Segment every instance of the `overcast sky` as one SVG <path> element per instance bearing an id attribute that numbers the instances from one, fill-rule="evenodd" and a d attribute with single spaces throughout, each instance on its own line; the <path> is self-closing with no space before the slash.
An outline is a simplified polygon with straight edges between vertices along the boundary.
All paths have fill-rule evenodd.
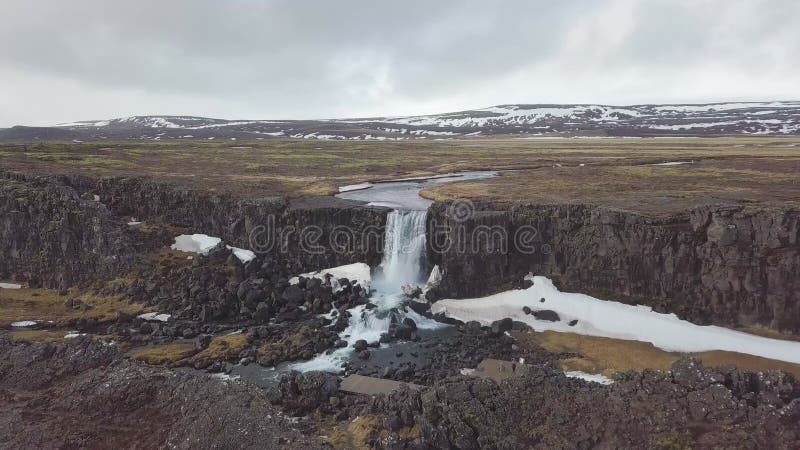
<path id="1" fill-rule="evenodd" d="M 103 0 L 0 0 L 0 125 L 48 125 L 69 121 L 153 114 L 183 114 L 237 119 L 323 118 L 436 113 L 508 103 L 595 103 L 618 104 L 744 100 L 800 100 L 800 0 L 638 0 L 512 1 L 248 0 L 141 0 L 122 2 Z"/>

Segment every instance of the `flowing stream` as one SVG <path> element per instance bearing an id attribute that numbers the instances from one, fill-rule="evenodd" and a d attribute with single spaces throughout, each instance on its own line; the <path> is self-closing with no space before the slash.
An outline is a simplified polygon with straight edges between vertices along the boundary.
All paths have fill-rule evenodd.
<path id="1" fill-rule="evenodd" d="M 356 189 L 340 193 L 336 197 L 367 202 L 371 206 L 383 206 L 393 208 L 387 218 L 382 262 L 378 268 L 373 268 L 372 291 L 369 300 L 374 307 L 370 309 L 363 305 L 347 310 L 350 314 L 348 326 L 339 336 L 349 345 L 329 353 L 323 353 L 308 361 L 282 364 L 266 371 L 257 369 L 257 365 L 236 366 L 231 374 L 245 377 L 258 384 L 270 384 L 282 373 L 288 370 L 306 371 L 317 370 L 340 373 L 345 363 L 354 359 L 354 343 L 359 340 L 365 340 L 368 344 L 378 342 L 382 334 L 388 332 L 391 324 L 401 322 L 407 317 L 415 321 L 419 333 L 436 332 L 448 326 L 418 314 L 404 305 L 409 301 L 402 291 L 405 284 L 423 286 L 429 276 L 425 271 L 427 209 L 433 202 L 420 196 L 419 192 L 424 188 L 448 182 L 481 179 L 497 176 L 496 172 L 485 171 L 443 175 L 426 179 L 409 179 L 361 185 Z M 403 343 L 381 344 L 373 353 L 392 347 L 391 356 L 395 357 L 394 348 L 403 348 Z"/>
<path id="2" fill-rule="evenodd" d="M 399 181 L 380 183 L 356 190 L 341 193 L 336 197 L 365 201 L 370 205 L 387 206 L 394 208 L 387 216 L 383 257 L 372 283 L 373 291 L 369 300 L 375 307 L 371 309 L 361 306 L 350 309 L 349 326 L 339 335 L 348 345 L 329 354 L 322 354 L 309 361 L 289 365 L 292 369 L 301 371 L 316 370 L 341 372 L 343 363 L 352 358 L 354 342 L 364 340 L 370 343 L 377 342 L 382 334 L 388 332 L 391 324 L 401 322 L 407 317 L 415 321 L 418 330 L 434 330 L 447 326 L 433 320 L 426 318 L 403 306 L 408 300 L 403 292 L 403 286 L 408 284 L 421 286 L 425 284 L 428 274 L 424 273 L 426 248 L 426 228 L 427 208 L 433 203 L 418 194 L 425 187 L 448 182 L 495 177 L 497 172 L 467 172 L 427 179 Z"/>

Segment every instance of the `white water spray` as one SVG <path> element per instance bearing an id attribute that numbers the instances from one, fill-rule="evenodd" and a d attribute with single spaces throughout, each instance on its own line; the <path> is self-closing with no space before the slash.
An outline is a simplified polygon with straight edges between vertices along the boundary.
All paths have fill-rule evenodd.
<path id="1" fill-rule="evenodd" d="M 369 300 L 375 307 L 369 310 L 363 305 L 350 309 L 349 325 L 339 336 L 349 344 L 347 348 L 341 348 L 329 354 L 322 354 L 309 361 L 290 365 L 291 369 L 302 371 L 317 370 L 340 372 L 343 363 L 351 357 L 354 343 L 362 339 L 370 343 L 378 341 L 381 335 L 387 332 L 393 321 L 401 321 L 407 317 L 415 321 L 418 329 L 435 329 L 447 326 L 422 316 L 403 305 L 410 300 L 402 293 L 405 284 L 423 285 L 428 274 L 422 273 L 425 265 L 427 209 L 433 202 L 418 195 L 422 188 L 447 182 L 495 177 L 496 172 L 468 172 L 423 180 L 409 180 L 374 184 L 368 188 L 340 193 L 336 197 L 369 202 L 368 205 L 389 206 L 395 208 L 387 217 L 383 258 L 379 268 L 381 272 L 375 276 L 372 282 L 373 291 Z"/>
<path id="2" fill-rule="evenodd" d="M 340 372 L 342 363 L 352 355 L 352 347 L 355 342 L 362 339 L 368 342 L 377 342 L 382 334 L 388 332 L 393 321 L 401 321 L 406 317 L 412 318 L 420 329 L 436 329 L 444 325 L 420 315 L 411 310 L 404 311 L 403 305 L 408 299 L 403 295 L 402 287 L 406 284 L 420 284 L 424 282 L 423 266 L 426 244 L 426 210 L 393 210 L 387 217 L 383 260 L 380 266 L 381 273 L 373 281 L 374 290 L 369 300 L 376 308 L 368 309 L 362 305 L 351 309 L 348 327 L 341 333 L 341 337 L 348 343 L 348 347 L 337 350 L 330 354 L 322 354 L 309 361 L 291 365 L 292 369 L 301 371 L 316 370 Z"/>
<path id="3" fill-rule="evenodd" d="M 422 267 L 426 243 L 426 223 L 427 211 L 407 210 L 395 210 L 388 214 L 387 220 L 383 261 L 380 266 L 382 270 L 382 275 L 378 281 L 383 283 L 388 288 L 394 287 L 399 288 L 408 283 L 417 284 L 422 281 Z"/>

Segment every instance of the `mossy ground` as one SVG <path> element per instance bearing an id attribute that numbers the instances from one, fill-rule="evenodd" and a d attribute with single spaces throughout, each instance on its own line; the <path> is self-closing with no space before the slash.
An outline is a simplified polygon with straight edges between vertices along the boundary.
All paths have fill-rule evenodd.
<path id="1" fill-rule="evenodd" d="M 211 342 L 208 347 L 203 350 L 192 357 L 189 362 L 193 365 L 204 364 L 209 362 L 231 360 L 238 358 L 239 353 L 247 348 L 249 343 L 246 335 L 242 333 L 237 333 L 224 336 L 215 337 Z"/>
<path id="2" fill-rule="evenodd" d="M 13 340 L 18 342 L 35 343 L 60 343 L 64 341 L 64 337 L 67 332 L 65 331 L 41 330 L 23 330 L 19 331 L 12 331 L 10 334 Z"/>
<path id="3" fill-rule="evenodd" d="M 468 170 L 514 170 L 497 179 L 447 184 L 423 192 L 432 199 L 468 198 L 501 201 L 569 202 L 592 203 L 652 213 L 672 212 L 701 203 L 800 205 L 800 183 L 795 175 L 800 169 L 800 139 L 767 137 L 723 137 L 690 139 L 573 139 L 541 140 L 489 139 L 441 141 L 425 140 L 389 142 L 361 141 L 322 141 L 282 139 L 231 144 L 205 141 L 157 142 L 0 144 L 0 166 L 13 170 L 42 173 L 75 173 L 94 176 L 142 175 L 201 189 L 251 196 L 303 196 L 335 194 L 340 185 L 400 177 L 421 176 Z M 695 161 L 691 166 L 647 166 L 667 161 Z"/>
<path id="4" fill-rule="evenodd" d="M 18 321 L 31 320 L 39 322 L 41 326 L 50 328 L 67 326 L 81 319 L 93 320 L 99 323 L 109 322 L 115 320 L 119 313 L 134 315 L 143 312 L 143 305 L 130 302 L 120 297 L 104 296 L 85 293 L 78 293 L 74 290 L 63 296 L 54 290 L 42 289 L 0 289 L 0 327 L 8 327 L 12 323 Z M 64 303 L 69 300 L 76 299 L 83 306 L 76 309 Z"/>
<path id="5" fill-rule="evenodd" d="M 515 332 L 514 336 L 524 346 L 537 346 L 554 353 L 573 354 L 578 356 L 561 359 L 562 369 L 569 371 L 574 370 L 611 376 L 631 370 L 638 371 L 649 369 L 669 370 L 671 366 L 682 354 L 662 350 L 649 343 L 549 331 L 543 332 Z M 690 355 L 697 358 L 709 367 L 717 367 L 731 365 L 750 371 L 781 370 L 800 377 L 800 365 L 740 353 L 721 351 L 709 351 Z"/>
<path id="6" fill-rule="evenodd" d="M 136 350 L 131 355 L 132 359 L 152 365 L 160 365 L 176 363 L 185 359 L 196 353 L 194 344 L 190 342 L 178 342 L 148 347 Z"/>
<path id="7" fill-rule="evenodd" d="M 330 431 L 326 440 L 326 444 L 337 450 L 351 450 L 349 449 L 366 450 L 372 448 L 369 443 L 380 438 L 388 436 L 389 433 L 383 425 L 382 421 L 377 416 L 365 415 L 356 418 L 348 423 L 342 424 L 337 424 L 331 427 Z M 397 433 L 401 438 L 411 440 L 419 437 L 420 433 L 420 428 L 416 425 L 413 427 L 407 427 L 400 429 Z"/>

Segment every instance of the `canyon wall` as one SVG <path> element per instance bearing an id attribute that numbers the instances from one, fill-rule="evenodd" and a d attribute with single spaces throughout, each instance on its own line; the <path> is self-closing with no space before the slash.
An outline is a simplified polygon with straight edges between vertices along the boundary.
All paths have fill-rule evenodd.
<path id="1" fill-rule="evenodd" d="M 28 283 L 33 287 L 44 286 L 56 288 L 64 288 L 92 277 L 107 277 L 131 267 L 133 255 L 148 245 L 143 239 L 137 239 L 137 232 L 129 228 L 103 205 L 90 196 L 81 197 L 75 189 L 60 182 L 55 178 L 26 177 L 0 172 L 0 279 L 10 279 Z"/>
<path id="2" fill-rule="evenodd" d="M 383 208 L 365 208 L 359 203 L 328 197 L 288 200 L 279 197 L 248 199 L 184 188 L 137 177 L 96 179 L 71 176 L 36 176 L 0 171 L 0 278 L 26 282 L 33 286 L 63 288 L 80 283 L 121 274 L 132 265 L 137 254 L 168 245 L 178 232 L 201 233 L 222 238 L 227 244 L 250 249 L 255 243 L 259 252 L 271 255 L 289 270 L 297 273 L 356 262 L 379 263 L 387 210 Z M 144 226 L 129 226 L 128 221 L 144 221 Z"/>
<path id="3" fill-rule="evenodd" d="M 364 207 L 362 203 L 330 197 L 317 197 L 287 200 L 281 197 L 243 199 L 229 195 L 178 187 L 138 178 L 106 178 L 98 181 L 96 188 L 101 200 L 119 215 L 130 216 L 143 221 L 155 220 L 183 227 L 194 232 L 220 237 L 230 245 L 249 249 L 254 246 L 288 264 L 293 271 L 307 271 L 359 262 L 375 265 L 380 262 L 384 227 L 388 208 Z"/>
<path id="4" fill-rule="evenodd" d="M 622 211 L 583 205 L 548 205 L 522 204 L 495 206 L 487 204 L 478 205 L 465 218 L 455 218 L 450 204 L 438 203 L 431 208 L 428 220 L 429 260 L 445 271 L 440 294 L 449 297 L 476 297 L 520 286 L 523 276 L 529 272 L 550 277 L 562 290 L 587 293 L 601 298 L 648 305 L 659 311 L 672 312 L 695 323 L 734 326 L 762 326 L 785 331 L 800 332 L 800 212 L 791 210 L 763 210 L 741 207 L 700 207 L 679 215 L 667 217 L 649 217 Z"/>

